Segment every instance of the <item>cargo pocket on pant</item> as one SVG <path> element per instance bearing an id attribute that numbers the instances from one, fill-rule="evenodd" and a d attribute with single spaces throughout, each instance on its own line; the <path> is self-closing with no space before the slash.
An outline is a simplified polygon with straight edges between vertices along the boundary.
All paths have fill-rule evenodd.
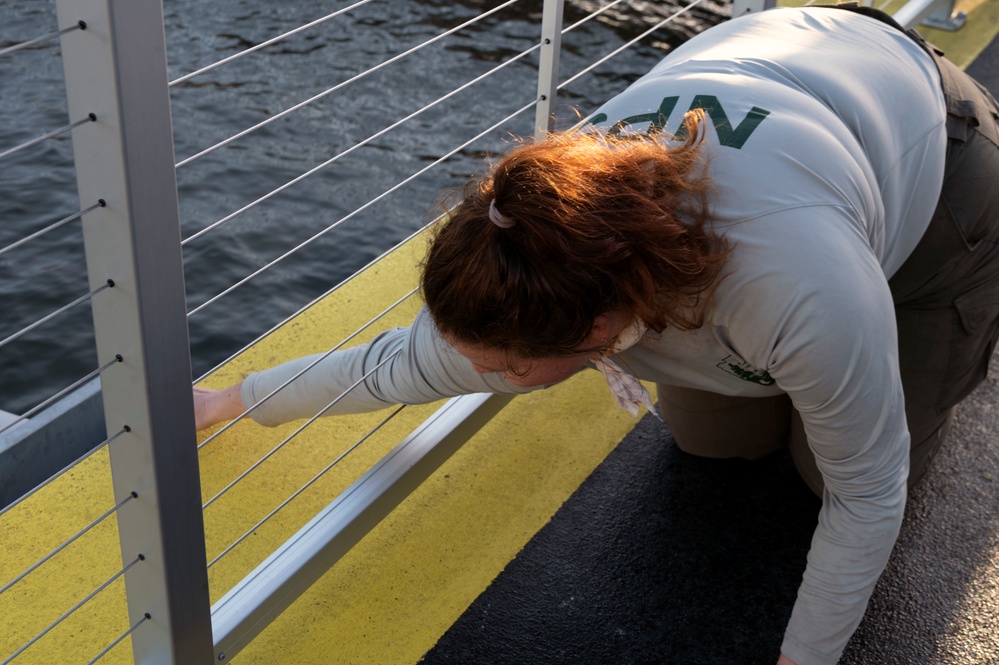
<path id="1" fill-rule="evenodd" d="M 987 375 L 989 363 L 999 338 L 999 283 L 990 281 L 959 297 L 954 302 L 958 320 L 954 325 L 948 368 L 941 387 L 938 409 L 944 410 L 958 403 L 972 391 Z"/>

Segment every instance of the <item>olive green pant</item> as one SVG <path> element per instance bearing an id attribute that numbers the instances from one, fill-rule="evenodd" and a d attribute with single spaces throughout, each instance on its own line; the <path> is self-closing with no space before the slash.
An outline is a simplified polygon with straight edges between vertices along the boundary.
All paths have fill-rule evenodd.
<path id="1" fill-rule="evenodd" d="M 984 88 L 945 59 L 933 53 L 940 70 L 948 109 L 948 142 L 943 190 L 929 227 L 912 254 L 889 281 L 894 303 L 899 343 L 899 359 L 907 422 L 911 439 L 909 485 L 919 480 L 946 437 L 954 407 L 984 379 L 999 336 L 999 105 Z M 764 398 L 733 397 L 659 384 L 659 403 L 680 449 L 706 457 L 756 459 L 787 445 L 802 479 L 821 497 L 823 482 L 807 443 L 801 420 L 787 395 Z"/>
<path id="2" fill-rule="evenodd" d="M 789 448 L 794 465 L 802 479 L 815 494 L 821 497 L 824 483 L 808 445 L 801 419 L 787 395 L 759 398 L 725 396 L 703 391 L 659 384 L 658 391 L 660 408 L 679 448 L 694 455 L 723 459 L 729 458 L 758 459 L 785 447 Z M 922 478 L 929 464 L 946 437 L 953 409 L 949 409 L 920 423 L 923 430 L 913 435 L 913 428 L 910 424 L 911 444 L 909 486 Z"/>

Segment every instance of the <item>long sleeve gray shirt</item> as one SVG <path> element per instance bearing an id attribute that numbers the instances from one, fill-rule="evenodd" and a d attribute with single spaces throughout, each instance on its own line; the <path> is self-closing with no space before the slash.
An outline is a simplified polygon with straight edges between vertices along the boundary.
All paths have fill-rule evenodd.
<path id="1" fill-rule="evenodd" d="M 712 180 L 711 209 L 715 227 L 734 248 L 701 328 L 688 332 L 668 329 L 615 356 L 617 363 L 642 379 L 731 395 L 762 396 L 787 393 L 800 413 L 826 489 L 805 572 L 781 651 L 800 665 L 835 664 L 860 620 L 896 539 L 904 508 L 909 444 L 899 372 L 893 304 L 887 281 L 913 249 L 926 228 L 941 189 L 946 138 L 944 101 L 934 63 L 912 40 L 886 25 L 842 10 L 783 9 L 742 17 L 711 29 L 681 46 L 649 73 L 590 117 L 596 127 L 613 132 L 678 131 L 685 110 L 705 107 L 709 118 L 704 146 Z M 383 361 L 388 361 L 340 401 L 330 414 L 366 411 L 398 403 L 421 403 L 472 392 L 523 392 L 495 374 L 479 374 L 438 336 L 425 311 L 411 327 L 385 332 L 368 345 L 336 353 L 323 360 L 253 413 L 257 421 L 268 425 L 313 415 Z M 314 360 L 306 357 L 248 377 L 243 386 L 243 403 L 253 404 Z"/>

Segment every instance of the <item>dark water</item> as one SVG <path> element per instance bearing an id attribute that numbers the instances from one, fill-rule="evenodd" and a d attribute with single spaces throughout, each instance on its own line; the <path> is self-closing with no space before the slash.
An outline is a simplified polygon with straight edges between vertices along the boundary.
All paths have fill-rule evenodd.
<path id="1" fill-rule="evenodd" d="M 183 238 L 190 236 L 536 43 L 540 29 L 541 1 L 523 1 L 177 170 Z M 197 307 L 534 98 L 536 57 L 528 57 L 184 246 L 188 309 Z M 500 4 L 496 1 L 379 0 L 172 88 L 172 108 L 177 162 Z M 515 136 L 532 133 L 533 110 L 348 220 L 303 250 L 190 317 L 193 371 L 199 376 L 427 222 L 438 190 L 458 185 Z M 348 2 L 164 0 L 170 80 L 346 6 Z M 77 221 L 0 257 L 0 340 L 87 292 L 80 225 Z M 20 413 L 97 367 L 89 308 L 85 304 L 0 349 L 0 409 Z M 0 161 L 0 248 L 78 210 L 69 139 L 63 136 Z M 56 41 L 0 58 L 0 151 L 68 123 Z M 585 113 L 644 73 L 678 42 L 721 18 L 727 7 L 714 0 L 573 83 L 560 97 L 559 116 L 567 126 L 574 107 Z M 560 65 L 563 80 L 663 19 L 680 6 L 668 3 L 634 2 L 583 25 L 566 36 Z M 0 48 L 57 29 L 53 4 L 41 0 L 0 0 Z M 567 26 L 605 3 L 580 0 L 566 4 Z"/>

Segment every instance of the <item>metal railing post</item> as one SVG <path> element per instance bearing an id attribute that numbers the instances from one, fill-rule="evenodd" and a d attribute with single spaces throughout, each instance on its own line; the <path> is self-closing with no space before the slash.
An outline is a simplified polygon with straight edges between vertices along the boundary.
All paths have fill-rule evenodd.
<path id="1" fill-rule="evenodd" d="M 162 6 L 160 0 L 56 0 L 60 25 L 85 22 L 85 29 L 65 34 L 61 41 L 70 117 L 93 113 L 97 120 L 72 130 L 79 196 L 85 201 L 103 200 L 106 204 L 83 217 L 85 247 L 90 285 L 114 283 L 92 300 L 99 362 L 120 357 L 101 377 L 107 431 L 129 430 L 109 445 L 116 500 L 135 495 L 117 515 L 123 561 L 142 560 L 124 573 L 130 625 L 141 623 L 131 635 L 135 663 L 194 665 L 213 660 L 208 580 L 191 388 L 191 374 Z"/>
<path id="2" fill-rule="evenodd" d="M 776 0 L 733 0 L 732 7 L 732 19 L 746 14 L 768 10 L 776 7 Z"/>
<path id="3" fill-rule="evenodd" d="M 554 114 L 557 91 L 563 17 L 564 0 L 544 0 L 542 23 L 541 46 L 540 55 L 535 130 L 535 141 L 543 141 L 550 129 Z"/>
<path id="4" fill-rule="evenodd" d="M 931 27 L 952 31 L 956 30 L 963 26 L 967 17 L 966 12 L 954 12 L 954 0 L 911 0 L 893 14 L 893 18 L 906 28 L 913 28 L 921 22 Z"/>

